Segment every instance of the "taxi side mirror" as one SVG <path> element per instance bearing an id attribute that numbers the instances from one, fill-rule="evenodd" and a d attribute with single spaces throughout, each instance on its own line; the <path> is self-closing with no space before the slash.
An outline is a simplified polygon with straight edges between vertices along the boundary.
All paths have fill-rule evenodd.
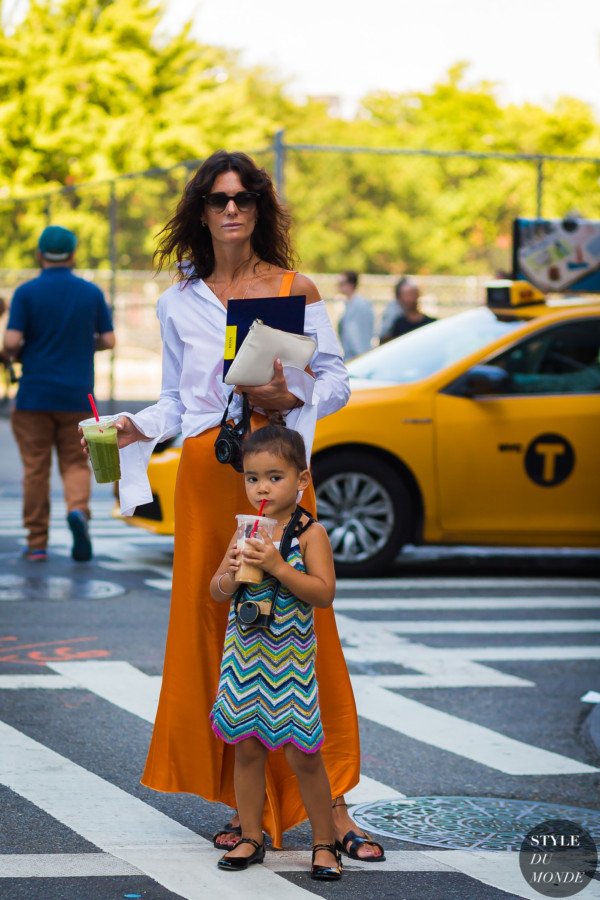
<path id="1" fill-rule="evenodd" d="M 512 381 L 510 375 L 503 369 L 497 366 L 489 365 L 474 365 L 450 386 L 447 392 L 452 394 L 469 398 L 476 398 L 480 396 L 503 395 L 512 393 Z"/>

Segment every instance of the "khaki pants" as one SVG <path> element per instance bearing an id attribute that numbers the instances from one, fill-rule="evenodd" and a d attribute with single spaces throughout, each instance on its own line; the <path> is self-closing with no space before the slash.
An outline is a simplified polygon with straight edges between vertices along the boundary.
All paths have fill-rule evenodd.
<path id="1" fill-rule="evenodd" d="M 88 416 L 88 412 L 57 412 L 14 410 L 11 419 L 13 432 L 19 448 L 23 466 L 23 521 L 28 533 L 28 545 L 30 549 L 45 549 L 47 545 L 50 510 L 50 479 L 52 448 L 56 447 L 59 469 L 63 483 L 64 494 L 68 512 L 78 509 L 89 517 L 90 479 L 90 468 L 81 446 L 77 426 L 79 422 Z"/>

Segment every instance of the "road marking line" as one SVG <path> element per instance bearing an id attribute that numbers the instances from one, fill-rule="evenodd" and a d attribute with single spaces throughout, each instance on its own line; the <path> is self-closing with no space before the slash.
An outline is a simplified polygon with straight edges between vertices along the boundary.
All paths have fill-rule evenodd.
<path id="1" fill-rule="evenodd" d="M 78 662 L 48 663 L 51 669 L 72 682 L 74 686 L 86 689 L 112 704 L 153 724 L 155 720 L 161 684 L 161 676 L 149 676 L 126 661 L 106 661 L 106 665 L 99 665 L 96 660 Z"/>
<path id="2" fill-rule="evenodd" d="M 5 723 L 0 722 L 0 781 L 105 852 L 125 861 L 186 900 L 206 900 L 207 896 L 219 896 L 220 900 L 239 900 L 239 885 L 228 874 L 218 872 L 215 864 L 218 856 L 211 843 L 147 804 L 23 734 Z M 253 892 L 274 900 L 313 895 L 261 866 L 254 866 L 245 876 L 244 885 L 250 896 Z"/>
<path id="3" fill-rule="evenodd" d="M 0 854 L 0 878 L 54 878 L 141 875 L 140 870 L 119 859 L 102 852 L 81 853 L 27 854 Z"/>
<path id="4" fill-rule="evenodd" d="M 84 661 L 80 662 L 52 663 L 48 666 L 69 681 L 72 686 L 86 689 L 115 705 L 153 724 L 155 719 L 161 683 L 161 676 L 149 676 L 127 662 L 111 661 Z M 406 796 L 387 785 L 361 774 L 360 782 L 349 794 L 353 803 L 361 803 L 373 800 L 398 799 Z"/>
<path id="5" fill-rule="evenodd" d="M 359 715 L 374 722 L 440 749 L 448 751 L 499 771 L 515 775 L 548 775 L 597 773 L 598 769 L 583 763 L 505 736 L 488 728 L 451 715 L 384 689 L 376 684 L 368 676 L 351 676 Z"/>
<path id="6" fill-rule="evenodd" d="M 591 703 L 595 704 L 600 702 L 600 692 L 593 690 L 589 690 L 580 698 L 581 702 Z"/>
<path id="7" fill-rule="evenodd" d="M 0 675 L 0 690 L 41 689 L 72 689 L 77 687 L 77 685 L 60 675 L 36 675 L 18 674 L 16 675 Z"/>
<path id="8" fill-rule="evenodd" d="M 431 858 L 422 851 L 408 850 L 390 850 L 386 847 L 386 861 L 374 864 L 344 857 L 344 870 L 346 874 L 357 871 L 375 874 L 383 872 L 416 872 L 420 871 L 451 872 L 457 871 L 454 866 L 448 865 L 441 860 Z M 265 863 L 272 871 L 281 872 L 306 872 L 310 862 L 310 854 L 306 851 L 286 851 L 282 853 L 267 853 Z M 402 896 L 401 890 L 399 896 Z"/>
<path id="9" fill-rule="evenodd" d="M 361 772 L 359 783 L 356 787 L 347 792 L 345 796 L 347 801 L 352 804 L 360 804 L 377 800 L 389 800 L 404 799 L 406 795 L 383 783 L 364 775 Z"/>
<path id="10" fill-rule="evenodd" d="M 172 587 L 172 579 L 145 579 L 144 582 L 147 586 L 155 589 L 167 592 L 171 591 Z"/>
<path id="11" fill-rule="evenodd" d="M 417 644 L 394 632 L 395 622 L 386 622 L 383 629 L 381 623 L 365 622 L 339 613 L 336 618 L 346 660 L 363 664 L 389 662 L 407 666 L 422 672 L 424 660 L 445 658 L 449 660 L 458 659 L 477 661 L 545 661 L 591 659 L 600 659 L 600 646 L 540 646 L 490 647 L 433 647 L 422 644 Z"/>
<path id="12" fill-rule="evenodd" d="M 409 590 L 421 589 L 426 590 L 433 588 L 456 589 L 471 589 L 483 587 L 496 591 L 510 588 L 525 589 L 577 589 L 582 587 L 600 589 L 600 579 L 567 579 L 511 578 L 494 577 L 480 578 L 441 577 L 411 578 L 398 577 L 387 579 L 337 579 L 337 590 L 350 591 L 369 589 L 392 588 L 402 592 Z M 598 551 L 593 551 L 596 556 Z"/>
<path id="13" fill-rule="evenodd" d="M 540 892 L 528 886 L 521 872 L 519 864 L 519 854 L 515 852 L 447 850 L 425 850 L 425 855 L 431 859 L 443 862 L 460 872 L 488 885 L 499 889 L 511 895 L 532 900 L 540 900 Z M 592 879 L 585 889 L 585 900 L 598 900 L 600 896 L 600 884 Z"/>
<path id="14" fill-rule="evenodd" d="M 513 609 L 573 609 L 577 608 L 596 609 L 600 608 L 600 598 L 575 595 L 571 597 L 534 598 L 528 597 L 497 598 L 493 597 L 445 598 L 424 598 L 416 597 L 411 599 L 356 597 L 335 600 L 334 607 L 336 611 L 370 612 L 375 611 L 394 611 L 398 610 L 415 611 L 498 610 L 509 611 Z"/>
<path id="15" fill-rule="evenodd" d="M 536 620 L 460 620 L 454 619 L 450 621 L 392 621 L 386 622 L 386 628 L 397 634 L 522 634 L 538 633 L 542 634 L 559 633 L 600 632 L 600 619 L 577 619 L 573 620 L 561 619 L 540 621 Z"/>
<path id="16" fill-rule="evenodd" d="M 464 656 L 471 659 L 482 661 L 549 661 L 595 659 L 600 659 L 600 646 L 596 645 L 586 646 L 544 646 L 532 647 L 528 646 L 510 647 L 448 648 L 445 652 L 452 656 Z"/>
<path id="17" fill-rule="evenodd" d="M 481 687 L 535 687 L 535 682 L 527 680 L 469 660 L 458 657 L 447 657 L 442 650 L 437 656 L 420 656 L 416 654 L 407 667 L 418 669 L 421 674 L 378 675 L 371 676 L 376 683 L 383 687 L 412 689 L 435 688 Z M 404 662 L 409 663 L 405 656 Z"/>

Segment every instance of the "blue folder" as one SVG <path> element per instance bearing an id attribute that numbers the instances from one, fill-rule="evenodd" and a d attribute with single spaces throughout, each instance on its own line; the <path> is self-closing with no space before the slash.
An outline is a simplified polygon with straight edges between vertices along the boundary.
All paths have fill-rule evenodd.
<path id="1" fill-rule="evenodd" d="M 227 309 L 223 378 L 224 378 L 252 324 L 256 319 L 260 319 L 266 325 L 291 333 L 302 335 L 304 331 L 306 297 L 302 295 L 240 299 L 229 299 Z"/>

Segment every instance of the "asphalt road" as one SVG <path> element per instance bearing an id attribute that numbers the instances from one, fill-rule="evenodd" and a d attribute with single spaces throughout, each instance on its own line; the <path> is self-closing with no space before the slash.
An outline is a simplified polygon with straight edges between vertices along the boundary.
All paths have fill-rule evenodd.
<path id="1" fill-rule="evenodd" d="M 286 853 L 268 852 L 265 866 L 236 877 L 217 872 L 210 835 L 227 820 L 227 810 L 190 795 L 159 795 L 139 785 L 159 687 L 168 614 L 172 542 L 133 529 L 111 517 L 111 489 L 95 488 L 93 530 L 95 557 L 90 564 L 73 563 L 57 478 L 53 479 L 53 524 L 48 564 L 22 562 L 23 532 L 20 526 L 18 465 L 5 424 L 0 422 L 3 468 L 0 485 L 0 896 L 13 899 L 198 898 L 319 896 L 353 898 L 466 898 L 541 897 L 524 880 L 518 865 L 518 845 L 529 827 L 550 818 L 566 817 L 587 827 L 600 844 L 600 757 L 590 725 L 596 704 L 580 699 L 600 687 L 600 581 L 596 575 L 600 553 L 495 553 L 473 549 L 410 551 L 389 578 L 339 583 L 336 608 L 360 714 L 363 778 L 351 796 L 360 820 L 383 836 L 388 861 L 380 865 L 348 863 L 342 884 L 320 887 L 307 876 L 309 833 L 305 825 L 286 835 Z M 600 898 L 600 884 L 595 880 L 579 896 Z"/>

